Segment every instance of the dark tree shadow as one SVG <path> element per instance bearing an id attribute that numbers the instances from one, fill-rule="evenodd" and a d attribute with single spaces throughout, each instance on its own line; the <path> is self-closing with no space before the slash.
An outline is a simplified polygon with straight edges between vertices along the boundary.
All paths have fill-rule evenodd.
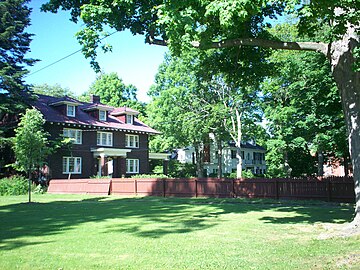
<path id="1" fill-rule="evenodd" d="M 326 222 L 339 223 L 351 220 L 353 211 L 352 207 L 346 205 L 330 204 L 323 203 L 311 205 L 303 205 L 292 202 L 278 202 L 270 200 L 256 200 L 201 198 L 196 199 L 182 198 L 143 197 L 108 199 L 104 197 L 90 197 L 82 200 L 68 200 L 29 204 L 23 203 L 0 206 L 0 249 L 14 249 L 27 245 L 36 245 L 36 242 L 24 242 L 21 237 L 37 237 L 62 233 L 84 223 L 91 222 L 97 222 L 114 219 L 123 219 L 121 225 L 112 225 L 106 228 L 105 232 L 115 232 L 132 234 L 138 237 L 153 238 L 160 238 L 169 234 L 181 234 L 201 230 L 220 225 L 222 216 L 229 213 L 238 213 L 259 212 L 271 209 L 277 211 L 297 213 L 292 217 L 278 217 L 266 216 L 259 220 L 268 223 L 305 223 Z M 204 207 L 194 209 L 194 205 L 204 205 Z"/>

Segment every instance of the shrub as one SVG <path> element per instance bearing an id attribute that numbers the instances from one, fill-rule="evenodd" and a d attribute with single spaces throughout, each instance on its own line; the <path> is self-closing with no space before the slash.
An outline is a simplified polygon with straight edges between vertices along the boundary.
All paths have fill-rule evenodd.
<path id="1" fill-rule="evenodd" d="M 167 178 L 169 177 L 163 174 L 139 174 L 131 176 L 131 178 Z"/>
<path id="2" fill-rule="evenodd" d="M 19 195 L 26 194 L 28 191 L 28 180 L 22 176 L 21 176 L 16 175 L 11 177 L 7 178 L 0 179 L 0 194 L 1 196 L 8 195 Z"/>

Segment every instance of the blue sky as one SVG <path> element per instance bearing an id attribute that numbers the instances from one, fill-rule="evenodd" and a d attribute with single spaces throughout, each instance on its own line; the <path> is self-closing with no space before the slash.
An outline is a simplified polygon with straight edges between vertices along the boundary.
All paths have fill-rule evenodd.
<path id="1" fill-rule="evenodd" d="M 32 58 L 41 59 L 34 66 L 29 68 L 30 73 L 24 80 L 30 84 L 42 84 L 46 83 L 50 85 L 59 84 L 63 87 L 67 87 L 72 91 L 78 94 L 85 92 L 96 78 L 96 75 L 90 66 L 89 62 L 80 52 L 41 71 L 35 72 L 46 66 L 80 49 L 80 46 L 75 37 L 75 33 L 81 29 L 81 21 L 77 25 L 69 20 L 70 16 L 69 13 L 61 11 L 56 14 L 40 12 L 40 7 L 42 3 L 47 2 L 42 0 L 32 0 L 29 5 L 33 10 L 31 16 L 31 26 L 27 28 L 27 32 L 34 34 L 30 47 L 32 51 L 27 55 Z M 119 32 L 107 38 L 104 42 L 113 45 L 113 52 L 105 54 L 99 52 L 98 60 L 103 71 L 107 73 L 116 72 L 123 80 L 125 84 L 134 84 L 138 89 L 138 99 L 145 102 L 150 100 L 146 94 L 152 84 L 159 65 L 162 61 L 167 48 L 159 46 L 152 46 L 144 43 L 144 36 L 134 36 L 128 32 Z"/>

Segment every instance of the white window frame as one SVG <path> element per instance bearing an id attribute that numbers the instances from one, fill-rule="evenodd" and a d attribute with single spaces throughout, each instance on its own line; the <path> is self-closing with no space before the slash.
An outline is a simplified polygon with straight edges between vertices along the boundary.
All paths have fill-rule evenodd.
<path id="1" fill-rule="evenodd" d="M 126 173 L 139 173 L 139 159 L 126 159 Z"/>
<path id="2" fill-rule="evenodd" d="M 63 131 L 63 135 L 64 137 L 73 139 L 73 141 L 71 141 L 75 144 L 82 144 L 82 130 L 76 129 L 64 128 Z"/>
<path id="3" fill-rule="evenodd" d="M 82 158 L 80 157 L 63 157 L 62 160 L 62 168 L 63 174 L 81 174 L 82 172 Z M 73 161 L 73 167 L 71 171 L 71 168 L 71 161 Z"/>
<path id="4" fill-rule="evenodd" d="M 98 131 L 97 134 L 97 145 L 102 146 L 113 146 L 113 133 L 111 132 L 104 132 Z"/>
<path id="5" fill-rule="evenodd" d="M 107 119 L 107 115 L 105 110 L 99 110 L 99 120 L 102 121 L 106 121 Z"/>
<path id="6" fill-rule="evenodd" d="M 133 115 L 126 114 L 126 122 L 125 120 L 126 124 L 133 124 L 133 117 L 134 119 Z"/>
<path id="7" fill-rule="evenodd" d="M 76 107 L 73 105 L 67 104 L 67 116 L 74 117 L 75 117 L 75 115 Z M 71 111 L 70 108 L 73 108 Z"/>
<path id="8" fill-rule="evenodd" d="M 129 148 L 139 148 L 139 135 L 125 134 L 125 146 Z"/>

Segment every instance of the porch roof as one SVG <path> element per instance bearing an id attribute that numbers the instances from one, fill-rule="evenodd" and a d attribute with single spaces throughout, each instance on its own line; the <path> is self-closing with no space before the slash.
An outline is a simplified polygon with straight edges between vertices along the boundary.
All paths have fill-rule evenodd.
<path id="1" fill-rule="evenodd" d="M 168 160 L 170 156 L 170 153 L 156 153 L 152 152 L 154 153 L 149 153 L 149 159 L 165 160 Z"/>
<path id="2" fill-rule="evenodd" d="M 103 156 L 122 157 L 126 157 L 127 152 L 131 152 L 131 149 L 112 148 L 106 148 L 102 147 L 100 148 L 95 148 L 91 149 L 91 152 L 93 152 L 94 157 Z"/>

